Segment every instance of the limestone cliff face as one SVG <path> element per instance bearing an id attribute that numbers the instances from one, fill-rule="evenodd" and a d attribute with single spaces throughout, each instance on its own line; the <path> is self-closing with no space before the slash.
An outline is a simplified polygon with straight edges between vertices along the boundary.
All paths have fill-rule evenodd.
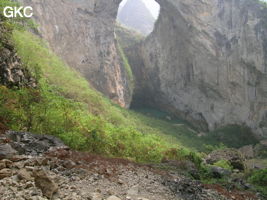
<path id="1" fill-rule="evenodd" d="M 161 13 L 152 33 L 141 46 L 139 53 L 134 57 L 142 57 L 143 62 L 133 66 L 137 81 L 135 100 L 152 104 L 168 110 L 190 121 L 196 126 L 205 130 L 211 130 L 229 124 L 244 124 L 250 126 L 257 134 L 267 136 L 267 28 L 266 17 L 267 11 L 257 1 L 247 0 L 157 0 L 161 7 Z"/>
<path id="2" fill-rule="evenodd" d="M 20 0 L 23 4 L 32 6 L 34 10 L 34 18 L 39 25 L 40 33 L 42 37 L 48 41 L 53 50 L 67 62 L 71 66 L 81 72 L 95 88 L 117 103 L 124 107 L 128 106 L 131 99 L 131 95 L 128 83 L 128 79 L 119 54 L 118 54 L 116 41 L 114 31 L 115 21 L 120 0 L 36 0 Z"/>

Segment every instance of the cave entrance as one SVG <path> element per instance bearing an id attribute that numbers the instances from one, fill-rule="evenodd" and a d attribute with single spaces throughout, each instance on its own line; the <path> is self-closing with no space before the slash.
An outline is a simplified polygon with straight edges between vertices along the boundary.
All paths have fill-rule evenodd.
<path id="1" fill-rule="evenodd" d="M 147 36 L 153 31 L 155 22 L 156 22 L 159 15 L 160 9 L 160 5 L 154 0 L 123 0 L 120 5 L 118 12 L 117 20 L 118 24 L 119 24 L 125 27 L 136 31 L 137 32 L 141 33 L 143 36 Z"/>

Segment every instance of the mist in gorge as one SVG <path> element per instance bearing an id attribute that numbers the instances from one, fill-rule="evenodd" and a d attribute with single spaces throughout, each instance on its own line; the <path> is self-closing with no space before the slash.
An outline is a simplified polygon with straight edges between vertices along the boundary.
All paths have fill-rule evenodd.
<path id="1" fill-rule="evenodd" d="M 159 4 L 153 0 L 124 0 L 120 5 L 117 18 L 117 21 L 123 25 L 140 33 L 146 36 L 152 32 L 154 27 L 154 24 L 157 19 L 159 14 L 160 8 Z"/>

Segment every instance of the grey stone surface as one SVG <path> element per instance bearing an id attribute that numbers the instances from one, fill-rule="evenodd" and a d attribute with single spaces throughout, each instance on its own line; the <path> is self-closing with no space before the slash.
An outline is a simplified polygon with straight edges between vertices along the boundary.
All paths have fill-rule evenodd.
<path id="1" fill-rule="evenodd" d="M 143 60 L 136 62 L 133 66 L 137 81 L 135 100 L 159 107 L 169 111 L 191 122 L 194 126 L 206 131 L 230 124 L 248 125 L 260 136 L 267 136 L 266 126 L 267 112 L 266 108 L 267 102 L 267 77 L 266 73 L 267 53 L 266 45 L 267 37 L 265 10 L 257 1 L 223 0 L 205 0 L 200 1 L 190 0 L 158 0 L 161 6 L 161 14 L 153 32 L 140 47 L 138 55 Z"/>
<path id="2" fill-rule="evenodd" d="M 29 0 L 17 0 L 25 5 L 32 5 L 34 12 L 34 19 L 39 25 L 39 32 L 42 37 L 49 42 L 49 44 L 57 55 L 61 56 L 65 62 L 80 72 L 83 76 L 87 78 L 92 86 L 123 107 L 128 107 L 131 100 L 131 92 L 128 77 L 117 49 L 117 42 L 115 37 L 114 30 L 118 8 L 121 0 L 72 0 L 65 1 Z"/>
<path id="3" fill-rule="evenodd" d="M 2 22 L 0 18 L 0 42 L 1 40 L 0 47 L 0 84 L 4 85 L 8 87 L 16 87 L 29 86 L 33 87 L 37 86 L 35 81 L 30 75 L 28 71 L 22 64 L 20 57 L 18 56 L 13 43 L 12 42 L 10 38 L 11 37 L 11 31 L 8 29 L 3 25 L 3 20 Z M 10 35 L 10 37 L 7 37 L 7 35 Z"/>
<path id="4" fill-rule="evenodd" d="M 53 148 L 67 148 L 69 147 L 65 146 L 63 142 L 57 138 L 49 135 L 34 134 L 27 132 L 6 131 L 6 137 L 11 140 L 10 144 L 5 144 L 11 146 L 13 150 L 14 148 L 19 154 L 34 155 L 38 155 L 44 153 Z"/>

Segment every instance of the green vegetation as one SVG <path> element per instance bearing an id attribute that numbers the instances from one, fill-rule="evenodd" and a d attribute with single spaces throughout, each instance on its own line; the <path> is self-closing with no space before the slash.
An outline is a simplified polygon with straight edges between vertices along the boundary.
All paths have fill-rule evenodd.
<path id="1" fill-rule="evenodd" d="M 198 137 L 198 132 L 191 128 L 189 124 L 184 121 L 172 116 L 170 121 L 167 119 L 169 115 L 168 113 L 156 110 L 152 108 L 146 108 L 134 108 L 135 112 L 141 113 L 138 118 L 142 119 L 143 123 L 150 127 L 154 127 L 153 132 L 166 138 L 170 141 L 170 143 L 182 145 L 187 147 L 193 150 L 207 153 L 215 150 L 227 148 L 239 148 L 246 145 L 251 144 L 256 144 L 258 141 L 252 133 L 249 128 L 236 125 L 230 125 L 216 130 L 209 133 L 203 133 L 203 136 Z"/>
<path id="2" fill-rule="evenodd" d="M 122 25 L 118 23 L 117 23 L 115 28 L 115 32 L 117 36 L 117 40 L 118 40 L 122 48 L 124 49 L 129 47 L 135 45 L 145 39 L 145 37 L 139 33 L 134 30 L 130 29 L 129 28 Z"/>
<path id="3" fill-rule="evenodd" d="M 251 183 L 253 183 L 260 186 L 266 186 L 267 188 L 267 169 L 262 169 L 264 170 L 260 170 L 253 172 L 249 179 Z"/>
<path id="4" fill-rule="evenodd" d="M 258 139 L 254 136 L 250 129 L 247 127 L 236 125 L 229 125 L 222 128 L 220 128 L 210 133 L 206 136 L 202 138 L 204 142 L 205 141 L 208 141 L 208 145 L 209 144 L 213 146 L 217 146 L 220 145 L 222 149 L 224 146 L 228 147 L 239 148 L 246 145 L 258 143 Z"/>
<path id="5" fill-rule="evenodd" d="M 131 92 L 133 92 L 135 83 L 135 79 L 133 73 L 132 74 L 132 69 L 128 61 L 128 59 L 125 53 L 127 50 L 127 48 L 129 48 L 135 45 L 144 39 L 144 38 L 142 35 L 135 31 L 127 28 L 118 23 L 117 23 L 115 27 L 115 32 L 117 36 L 117 48 L 119 52 L 119 54 L 123 62 L 128 78 L 130 81 L 130 86 Z"/>
<path id="6" fill-rule="evenodd" d="M 258 2 L 262 4 L 262 5 L 266 7 L 267 6 L 267 2 L 264 0 L 257 0 Z"/>
<path id="7" fill-rule="evenodd" d="M 25 88 L 18 90 L 12 90 L 2 87 L 1 96 L 0 100 L 2 105 L 1 116 L 9 121 L 9 126 L 15 130 L 24 130 L 44 134 L 50 134 L 58 136 L 73 148 L 111 156 L 123 157 L 132 159 L 138 161 L 160 161 L 163 150 L 167 148 L 167 144 L 161 141 L 158 137 L 148 134 L 145 135 L 131 128 L 121 125 L 123 116 L 117 116 L 119 110 L 97 92 L 90 88 L 87 81 L 80 77 L 79 74 L 69 68 L 46 48 L 44 43 L 28 32 L 24 31 L 14 31 L 14 40 L 19 54 L 27 67 L 38 80 L 38 89 L 29 89 Z"/>
<path id="8" fill-rule="evenodd" d="M 41 134 L 50 134 L 60 137 L 66 144 L 75 149 L 87 151 L 113 157 L 122 157 L 141 162 L 160 162 L 163 157 L 168 158 L 168 152 L 172 149 L 177 149 L 177 153 L 172 155 L 172 158 L 179 159 L 190 159 L 195 163 L 201 162 L 198 154 L 192 152 L 175 143 L 170 144 L 167 139 L 163 135 L 156 134 L 162 131 L 143 123 L 143 121 L 154 121 L 151 118 L 129 111 L 123 109 L 113 104 L 99 93 L 90 87 L 87 81 L 76 72 L 71 69 L 48 49 L 46 44 L 35 36 L 28 32 L 23 30 L 15 30 L 13 33 L 13 40 L 16 48 L 25 66 L 35 78 L 38 83 L 38 88 L 27 88 L 11 89 L 4 86 L 0 86 L 0 115 L 6 125 L 11 129 L 20 131 L 22 130 L 29 131 Z"/>
<path id="9" fill-rule="evenodd" d="M 1 0 L 0 5 L 0 14 L 1 12 L 0 17 L 2 21 L 4 18 L 3 14 L 2 14 L 4 10 L 5 7 L 7 6 L 14 7 L 12 6 L 16 6 L 19 4 L 17 2 L 13 2 L 9 0 Z"/>
<path id="10" fill-rule="evenodd" d="M 264 170 L 258 170 L 253 172 L 249 178 L 248 181 L 255 185 L 257 190 L 261 192 L 266 198 L 267 196 L 267 169 L 262 169 Z"/>
<path id="11" fill-rule="evenodd" d="M 19 3 L 15 1 L 5 0 L 1 0 L 0 5 L 0 21 L 4 23 L 6 29 L 7 28 L 11 29 L 13 28 L 20 29 L 24 29 L 25 27 L 29 28 L 34 29 L 37 27 L 35 23 L 31 20 L 27 18 L 23 17 L 19 17 L 19 16 L 15 18 L 5 18 L 3 15 L 4 8 L 7 6 L 12 7 L 19 7 L 20 4 Z"/>
<path id="12" fill-rule="evenodd" d="M 225 160 L 221 160 L 217 162 L 212 165 L 215 166 L 223 168 L 231 171 L 233 168 L 230 163 L 230 162 Z"/>
<path id="13" fill-rule="evenodd" d="M 123 67 L 124 65 L 127 75 L 128 79 L 130 82 L 130 87 L 131 93 L 133 93 L 135 82 L 132 70 L 130 65 L 128 61 L 128 59 L 125 54 L 124 51 L 118 41 L 117 45 L 117 49 L 118 47 L 119 54 L 123 62 Z"/>

